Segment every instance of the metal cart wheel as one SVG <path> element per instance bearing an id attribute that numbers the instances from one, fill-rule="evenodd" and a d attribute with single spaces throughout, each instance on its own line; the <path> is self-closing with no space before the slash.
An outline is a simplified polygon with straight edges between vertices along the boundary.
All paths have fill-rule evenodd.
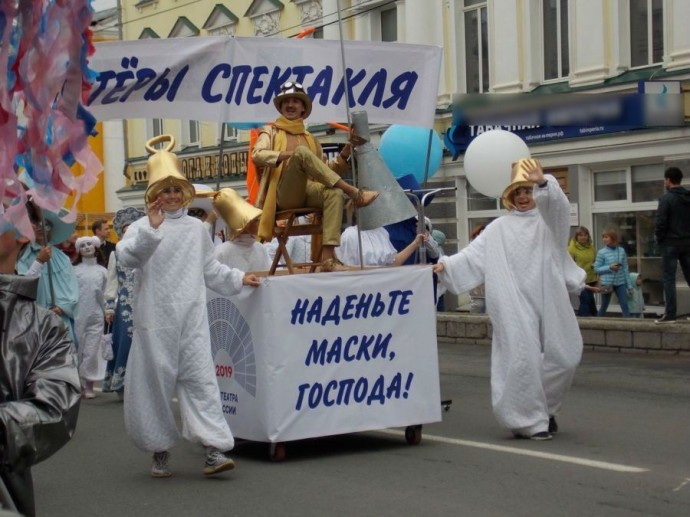
<path id="1" fill-rule="evenodd" d="M 272 462 L 283 462 L 286 458 L 286 448 L 285 443 L 281 442 L 271 443 L 270 445 L 269 456 Z"/>
<path id="2" fill-rule="evenodd" d="M 412 445 L 417 445 L 421 442 L 422 436 L 422 425 L 414 425 L 406 427 L 405 432 L 405 437 L 407 444 Z"/>

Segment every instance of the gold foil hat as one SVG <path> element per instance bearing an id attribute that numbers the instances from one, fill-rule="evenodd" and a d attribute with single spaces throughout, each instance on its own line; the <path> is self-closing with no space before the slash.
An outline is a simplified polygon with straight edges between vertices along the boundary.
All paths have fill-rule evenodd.
<path id="1" fill-rule="evenodd" d="M 251 222 L 259 218 L 262 214 L 262 210 L 253 206 L 248 202 L 234 190 L 230 188 L 224 188 L 214 194 L 213 201 L 213 205 L 215 209 L 225 222 L 230 232 L 230 239 L 233 240 L 243 232 Z"/>
<path id="2" fill-rule="evenodd" d="M 168 186 L 177 186 L 181 188 L 183 193 L 183 206 L 187 206 L 194 199 L 195 191 L 192 185 L 181 172 L 179 161 L 176 155 L 171 152 L 175 146 L 175 138 L 171 135 L 160 135 L 147 141 L 146 145 L 146 149 L 151 155 L 147 161 L 148 181 L 148 186 L 144 196 L 147 204 L 152 203 L 160 194 L 163 189 Z M 153 146 L 166 141 L 170 143 L 161 150 L 156 150 Z"/>
<path id="3" fill-rule="evenodd" d="M 516 189 L 520 187 L 532 187 L 535 185 L 529 179 L 526 167 L 530 164 L 534 164 L 538 163 L 536 159 L 527 158 L 525 159 L 521 159 L 514 163 L 513 162 L 511 173 L 511 182 L 505 189 L 502 195 L 502 200 L 504 207 L 508 210 L 514 210 L 515 206 L 513 202 L 513 194 Z"/>

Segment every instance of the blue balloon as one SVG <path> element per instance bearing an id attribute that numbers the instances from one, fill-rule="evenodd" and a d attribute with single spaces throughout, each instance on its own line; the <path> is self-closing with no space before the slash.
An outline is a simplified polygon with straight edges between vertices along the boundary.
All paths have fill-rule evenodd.
<path id="1" fill-rule="evenodd" d="M 420 184 L 424 182 L 427 156 L 427 150 L 429 149 L 429 161 L 427 179 L 432 177 L 440 166 L 442 158 L 442 143 L 436 132 L 428 128 L 422 127 L 398 125 L 392 125 L 383 133 L 380 143 L 379 152 L 382 158 L 396 179 L 412 173 Z M 431 144 L 429 148 L 429 137 L 431 131 Z"/>

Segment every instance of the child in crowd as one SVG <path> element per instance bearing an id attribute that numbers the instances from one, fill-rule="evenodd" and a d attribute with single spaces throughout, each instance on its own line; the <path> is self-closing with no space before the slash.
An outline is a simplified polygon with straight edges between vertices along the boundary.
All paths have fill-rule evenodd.
<path id="1" fill-rule="evenodd" d="M 645 306 L 643 294 L 641 287 L 642 282 L 642 278 L 640 274 L 635 272 L 629 273 L 630 280 L 633 286 L 628 292 L 629 293 L 628 300 L 628 307 L 632 318 L 644 318 L 644 314 Z"/>
<path id="2" fill-rule="evenodd" d="M 225 188 L 213 194 L 213 208 L 218 212 L 225 222 L 228 228 L 229 240 L 214 248 L 213 257 L 221 263 L 245 271 L 269 271 L 272 262 L 267 247 L 256 240 L 259 221 L 262 211 L 246 201 L 235 191 L 229 188 Z"/>
<path id="3" fill-rule="evenodd" d="M 75 332 L 79 345 L 78 350 L 79 370 L 82 386 L 82 394 L 85 399 L 92 399 L 96 397 L 93 390 L 94 382 L 102 380 L 101 355 L 105 309 L 104 295 L 107 281 L 107 270 L 99 264 L 100 246 L 100 241 L 98 237 L 79 237 L 75 245 L 79 255 L 75 261 L 74 270 L 79 288 L 79 306 L 75 323 Z"/>
<path id="4" fill-rule="evenodd" d="M 598 312 L 598 316 L 605 317 L 613 292 L 617 296 L 621 309 L 623 317 L 631 317 L 628 305 L 628 290 L 633 288 L 629 275 L 627 255 L 623 247 L 618 245 L 619 240 L 618 233 L 612 229 L 606 229 L 602 234 L 604 247 L 598 250 L 594 265 L 594 271 L 600 276 L 601 292 L 601 305 Z"/>

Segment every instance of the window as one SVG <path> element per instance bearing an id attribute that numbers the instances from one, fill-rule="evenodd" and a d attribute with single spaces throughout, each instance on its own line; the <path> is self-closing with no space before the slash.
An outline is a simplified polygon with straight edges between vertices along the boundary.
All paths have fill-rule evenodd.
<path id="1" fill-rule="evenodd" d="M 594 202 L 623 201 L 627 199 L 626 170 L 615 171 L 599 172 L 594 174 Z"/>
<path id="2" fill-rule="evenodd" d="M 224 124 L 221 128 L 222 133 L 223 133 L 222 137 L 225 142 L 237 142 L 239 139 L 239 130 L 230 124 Z"/>
<path id="3" fill-rule="evenodd" d="M 190 147 L 200 147 L 200 125 L 199 121 L 195 120 L 191 120 L 182 122 L 183 134 L 183 142 L 185 146 Z"/>
<path id="4" fill-rule="evenodd" d="M 462 27 L 464 36 L 464 53 L 458 52 L 458 56 L 464 56 L 464 64 L 458 68 L 464 69 L 464 82 L 467 93 L 481 93 L 489 91 L 489 64 L 488 31 L 486 0 L 457 0 L 459 6 L 455 27 Z"/>
<path id="5" fill-rule="evenodd" d="M 631 67 L 649 66 L 663 61 L 664 45 L 663 6 L 663 0 L 629 0 L 630 18 L 630 37 Z"/>
<path id="6" fill-rule="evenodd" d="M 381 41 L 388 42 L 393 42 L 397 41 L 397 8 L 395 7 L 391 9 L 382 10 L 380 14 L 381 32 Z"/>
<path id="7" fill-rule="evenodd" d="M 559 79 L 567 77 L 569 73 L 568 6 L 568 0 L 542 0 L 543 22 L 543 41 L 544 63 L 544 80 Z"/>
<path id="8" fill-rule="evenodd" d="M 163 119 L 148 119 L 147 122 L 147 129 L 146 127 L 148 139 L 150 139 L 160 135 L 164 134 Z"/>

